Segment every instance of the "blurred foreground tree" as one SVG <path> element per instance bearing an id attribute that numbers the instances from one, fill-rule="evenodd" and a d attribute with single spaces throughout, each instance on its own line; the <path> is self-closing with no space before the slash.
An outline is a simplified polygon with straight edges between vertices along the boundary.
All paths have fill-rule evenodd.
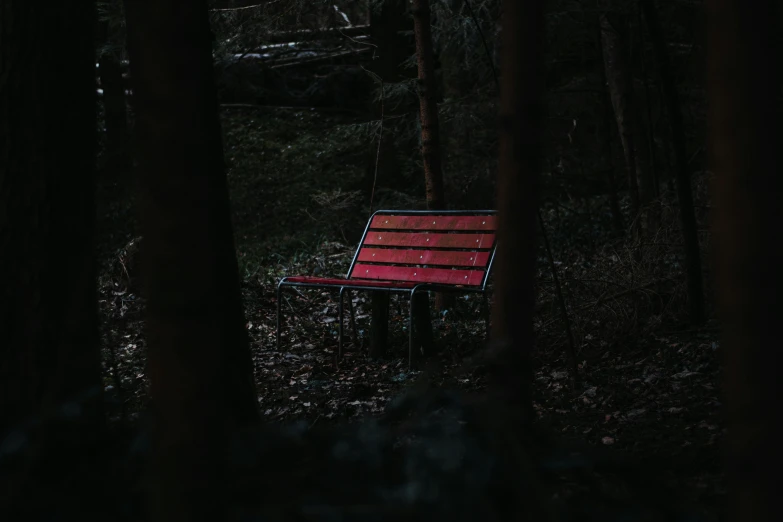
<path id="1" fill-rule="evenodd" d="M 75 510 L 86 500 L 83 493 L 96 485 L 85 455 L 94 452 L 103 427 L 100 354 L 98 345 L 96 275 L 93 249 L 96 118 L 94 43 L 95 2 L 68 1 L 49 4 L 19 0 L 1 0 L 0 5 L 0 275 L 0 441 L 23 441 L 17 448 L 26 463 L 21 476 L 15 476 L 7 459 L 9 446 L 5 445 L 0 503 L 12 502 L 20 519 L 37 519 Z M 55 486 L 67 476 L 66 487 Z"/>
<path id="2" fill-rule="evenodd" d="M 148 359 L 155 426 L 150 488 L 152 514 L 155 519 L 222 519 L 224 492 L 222 452 L 226 450 L 228 435 L 237 425 L 257 420 L 257 400 L 247 336 L 244 325 L 212 61 L 212 36 L 209 25 L 207 0 L 126 0 L 128 39 L 136 118 L 137 168 L 142 234 L 142 265 L 147 311 Z"/>
<path id="3" fill-rule="evenodd" d="M 710 110 L 710 149 L 715 180 L 715 195 L 718 212 L 715 224 L 716 247 L 715 258 L 719 294 L 718 303 L 724 326 L 725 374 L 727 413 L 726 449 L 729 503 L 726 520 L 748 522 L 772 521 L 780 518 L 778 477 L 781 464 L 781 425 L 779 417 L 779 399 L 783 394 L 780 375 L 781 362 L 779 318 L 783 315 L 782 282 L 783 251 L 778 237 L 783 226 L 783 214 L 780 209 L 781 179 L 780 174 L 781 122 L 780 33 L 781 14 L 779 2 L 768 0 L 751 3 L 739 0 L 708 0 L 708 98 Z"/>
<path id="4" fill-rule="evenodd" d="M 544 73 L 543 40 L 544 23 L 542 2 L 535 0 L 520 2 L 507 0 L 504 5 L 502 37 L 499 165 L 497 198 L 500 222 L 499 227 L 492 337 L 507 354 L 507 362 L 499 367 L 499 382 L 524 420 L 529 421 L 532 410 L 530 395 L 531 363 L 533 340 L 533 316 L 536 249 L 535 233 L 539 176 L 542 163 L 541 152 L 543 117 Z"/>
<path id="5" fill-rule="evenodd" d="M 535 234 L 539 179 L 541 165 L 544 92 L 544 9 L 542 0 L 507 0 L 503 6 L 502 28 L 499 165 L 497 195 L 499 215 L 497 266 L 492 328 L 491 332 L 499 357 L 494 370 L 496 391 L 510 411 L 511 432 L 527 436 L 533 416 L 530 388 L 532 376 L 534 285 L 536 254 Z M 513 506 L 510 512 L 525 513 L 528 520 L 543 520 L 533 489 L 524 487 L 529 469 L 520 469 L 518 481 L 508 485 L 508 496 Z"/>

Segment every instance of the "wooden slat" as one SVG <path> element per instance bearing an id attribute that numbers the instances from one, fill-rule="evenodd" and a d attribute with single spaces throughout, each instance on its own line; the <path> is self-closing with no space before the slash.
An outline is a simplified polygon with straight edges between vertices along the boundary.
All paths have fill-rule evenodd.
<path id="1" fill-rule="evenodd" d="M 492 247 L 495 239 L 495 234 L 445 234 L 421 232 L 422 233 L 375 231 L 369 231 L 363 245 L 436 248 L 488 249 Z"/>
<path id="2" fill-rule="evenodd" d="M 412 288 L 415 283 L 409 283 L 397 281 L 361 281 L 354 279 L 327 278 L 308 276 L 295 276 L 286 278 L 286 283 L 305 285 L 310 285 L 314 287 L 347 287 L 364 285 L 365 286 L 384 288 L 390 287 L 393 288 Z"/>
<path id="3" fill-rule="evenodd" d="M 356 264 L 351 275 L 351 279 L 366 279 L 428 283 L 434 283 L 471 286 L 481 285 L 485 274 L 482 270 L 456 270 L 440 268 L 425 268 L 379 265 Z"/>
<path id="4" fill-rule="evenodd" d="M 487 250 L 482 252 L 450 251 L 413 250 L 388 249 L 363 247 L 357 257 L 357 262 L 429 265 L 435 265 L 453 267 L 466 267 L 485 268 L 491 255 Z"/>
<path id="5" fill-rule="evenodd" d="M 382 215 L 376 215 L 371 224 L 370 229 L 401 230 L 461 231 L 495 231 L 497 227 L 497 219 L 496 215 L 474 216 L 446 215 L 404 215 L 400 216 Z"/>

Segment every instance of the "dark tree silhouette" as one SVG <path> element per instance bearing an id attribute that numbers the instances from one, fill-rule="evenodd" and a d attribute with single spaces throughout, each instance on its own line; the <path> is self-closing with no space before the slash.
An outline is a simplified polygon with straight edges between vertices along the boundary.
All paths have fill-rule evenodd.
<path id="1" fill-rule="evenodd" d="M 500 220 L 498 234 L 498 251 L 496 259 L 496 284 L 493 312 L 492 338 L 505 353 L 505 363 L 498 366 L 498 385 L 509 397 L 513 408 L 528 420 L 532 409 L 530 397 L 531 361 L 533 342 L 533 328 L 534 280 L 536 255 L 535 236 L 539 171 L 541 166 L 544 80 L 543 39 L 543 7 L 540 1 L 510 2 L 504 2 L 502 37 L 500 122 L 500 150 L 497 200 Z"/>
<path id="2" fill-rule="evenodd" d="M 672 71 L 658 14 L 653 0 L 641 0 L 641 6 L 650 34 L 671 126 L 673 146 L 676 165 L 676 183 L 679 206 L 679 213 L 685 248 L 685 252 L 690 318 L 693 323 L 701 323 L 704 318 L 704 301 L 702 277 L 701 259 L 686 147 L 686 140 L 678 91 Z"/>
<path id="3" fill-rule="evenodd" d="M 497 194 L 499 218 L 496 282 L 491 334 L 497 357 L 493 371 L 493 383 L 498 402 L 508 409 L 504 419 L 519 438 L 518 444 L 525 446 L 529 443 L 533 410 L 530 390 L 532 375 L 534 286 L 536 255 L 535 229 L 538 200 L 539 172 L 541 167 L 544 90 L 544 8 L 541 0 L 508 0 L 503 3 L 502 27 L 499 166 Z M 505 492 L 504 509 L 509 509 L 508 519 L 541 520 L 547 518 L 540 510 L 539 496 L 528 477 L 531 470 L 519 465 L 518 475 L 511 479 Z"/>
<path id="4" fill-rule="evenodd" d="M 387 105 L 384 99 L 388 84 L 403 81 L 405 77 L 403 63 L 410 54 L 403 32 L 412 28 L 411 18 L 407 12 L 405 0 L 386 0 L 380 6 L 371 7 L 370 20 L 371 26 L 370 31 L 373 44 L 377 46 L 375 50 L 375 58 L 370 67 L 377 77 L 380 97 L 373 104 L 373 113 L 381 122 L 377 148 L 373 148 L 369 157 L 365 187 L 370 205 L 374 203 L 377 188 L 385 185 L 399 175 L 400 169 L 395 137 L 384 128 L 384 119 L 395 112 L 395 108 Z M 369 355 L 375 358 L 381 357 L 385 354 L 387 346 L 390 296 L 385 292 L 371 292 L 372 321 L 370 332 Z M 424 331 L 432 331 L 428 322 L 422 322 Z"/>
<path id="5" fill-rule="evenodd" d="M 441 210 L 446 208 L 444 192 L 440 128 L 437 101 L 438 84 L 435 72 L 435 60 L 433 48 L 430 5 L 428 0 L 412 0 L 411 8 L 413 17 L 418 69 L 418 82 L 420 109 L 421 139 L 421 150 L 425 177 L 427 209 Z M 416 314 L 417 330 L 420 334 L 422 344 L 425 348 L 433 346 L 429 315 L 422 312 Z M 416 299 L 416 308 L 429 311 L 429 301 L 426 293 L 422 293 Z M 443 294 L 436 294 L 436 304 L 439 309 L 447 308 L 450 303 L 449 297 Z"/>
<path id="6" fill-rule="evenodd" d="M 715 223 L 715 258 L 719 311 L 724 324 L 723 340 L 727 429 L 725 450 L 728 482 L 728 505 L 726 520 L 747 522 L 768 521 L 780 518 L 778 479 L 781 465 L 781 431 L 779 398 L 783 395 L 780 376 L 781 360 L 779 319 L 783 314 L 781 269 L 783 257 L 779 236 L 783 223 L 780 205 L 781 183 L 781 92 L 780 3 L 775 1 L 709 0 L 707 4 L 708 36 L 708 90 L 711 161 L 715 177 L 715 201 L 718 211 Z"/>
<path id="7" fill-rule="evenodd" d="M 100 363 L 97 329 L 96 275 L 93 249 L 96 118 L 94 39 L 95 2 L 73 2 L 40 3 L 21 0 L 1 0 L 0 13 L 0 441 L 12 431 L 21 432 L 23 469 L 15 470 L 5 452 L 0 483 L 0 512 L 31 520 L 78 512 L 86 491 L 95 487 L 93 468 L 85 456 L 97 453 L 103 426 Z M 41 486 L 59 484 L 43 492 Z"/>
<path id="8" fill-rule="evenodd" d="M 610 210 L 612 215 L 612 225 L 616 232 L 624 233 L 625 229 L 623 216 L 620 208 L 619 201 L 616 176 L 612 150 L 612 126 L 614 122 L 614 116 L 612 100 L 609 92 L 605 91 L 601 93 L 601 100 L 603 116 L 600 130 L 603 143 L 602 153 L 604 157 L 606 172 L 606 182 L 609 193 Z M 595 23 L 596 47 L 603 53 L 602 32 L 600 18 Z M 599 68 L 599 76 L 601 80 L 601 85 L 607 85 L 606 69 L 605 65 Z"/>
<path id="9" fill-rule="evenodd" d="M 649 207 L 655 193 L 654 177 L 650 167 L 649 150 L 645 145 L 644 131 L 637 113 L 630 63 L 627 23 L 624 17 L 616 13 L 603 13 L 599 17 L 605 75 L 625 158 L 634 222 L 634 231 L 640 232 L 643 224 L 648 228 L 652 228 L 656 222 Z"/>
<path id="10" fill-rule="evenodd" d="M 226 447 L 227 434 L 236 424 L 254 421 L 258 416 L 251 361 L 243 316 L 214 79 L 207 0 L 125 0 L 136 123 L 137 169 L 142 234 L 142 267 L 147 309 L 148 362 L 156 424 L 152 464 L 151 505 L 155 519 L 222 518 L 221 500 L 224 489 L 221 453 Z"/>
<path id="11" fill-rule="evenodd" d="M 0 140 L 0 255 L 2 279 L 0 286 L 0 358 L 0 434 L 27 416 L 35 415 L 100 385 L 100 370 L 97 340 L 97 303 L 93 254 L 95 119 L 94 58 L 93 31 L 94 3 L 65 2 L 55 8 L 25 1 L 3 0 L 0 13 Z"/>
<path id="12" fill-rule="evenodd" d="M 440 210 L 445 208 L 443 184 L 442 161 L 439 120 L 437 102 L 437 81 L 434 69 L 434 58 L 431 29 L 431 16 L 429 0 L 413 0 L 412 9 L 418 67 L 418 77 L 420 108 L 421 136 L 421 149 L 425 175 L 427 208 L 433 210 Z"/>

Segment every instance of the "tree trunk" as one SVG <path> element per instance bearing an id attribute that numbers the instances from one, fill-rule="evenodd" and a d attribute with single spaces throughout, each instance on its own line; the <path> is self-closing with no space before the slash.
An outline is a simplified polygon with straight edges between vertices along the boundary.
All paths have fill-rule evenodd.
<path id="1" fill-rule="evenodd" d="M 613 227 L 617 233 L 624 234 L 625 230 L 624 221 L 619 203 L 613 156 L 612 139 L 612 131 L 613 109 L 611 97 L 608 92 L 602 90 L 601 97 L 601 102 L 603 106 L 604 117 L 601 125 L 602 129 L 603 153 L 606 158 L 606 181 L 609 192 L 609 201 Z M 596 25 L 596 44 L 599 49 L 603 49 L 602 40 L 602 31 L 601 31 L 600 23 Z M 599 71 L 603 86 L 607 84 L 606 73 L 605 68 L 601 67 Z"/>
<path id="2" fill-rule="evenodd" d="M 500 139 L 499 171 L 497 200 L 500 220 L 498 234 L 498 245 L 492 328 L 493 341 L 501 343 L 510 364 L 500 364 L 500 386 L 507 391 L 515 409 L 529 422 L 533 411 L 530 396 L 533 337 L 532 319 L 534 299 L 534 280 L 536 256 L 535 231 L 536 223 L 538 180 L 541 163 L 544 85 L 543 34 L 543 6 L 538 1 L 518 2 L 512 0 L 504 3 L 501 62 Z"/>
<path id="3" fill-rule="evenodd" d="M 690 318 L 693 323 L 701 323 L 704 318 L 704 302 L 702 278 L 701 259 L 686 146 L 686 139 L 677 87 L 672 72 L 661 25 L 653 0 L 642 0 L 641 5 L 649 30 L 670 121 L 676 166 L 676 176 L 677 192 L 680 209 L 680 220 L 685 248 L 685 261 L 687 277 Z"/>
<path id="4" fill-rule="evenodd" d="M 607 13 L 599 16 L 605 74 L 609 88 L 610 96 L 624 153 L 626 166 L 633 217 L 634 229 L 637 233 L 641 230 L 640 213 L 641 209 L 640 190 L 637 174 L 637 159 L 633 120 L 633 88 L 626 43 L 622 23 L 610 23 Z"/>
<path id="5" fill-rule="evenodd" d="M 780 370 L 782 364 L 779 319 L 783 314 L 783 302 L 781 298 L 783 254 L 778 236 L 783 225 L 783 214 L 780 209 L 781 179 L 781 91 L 780 4 L 774 1 L 709 0 L 707 4 L 708 36 L 708 97 L 712 169 L 715 174 L 715 257 L 719 311 L 724 324 L 723 340 L 727 429 L 725 454 L 728 485 L 727 521 L 758 522 L 780 519 L 780 496 L 778 482 L 781 465 L 781 431 L 779 399 L 783 394 Z"/>
<path id="6" fill-rule="evenodd" d="M 12 455 L 5 455 L 0 512 L 15 512 L 19 519 L 31 520 L 81 515 L 87 502 L 93 502 L 95 482 L 89 475 L 95 470 L 86 456 L 95 455 L 103 423 L 101 374 L 97 326 L 96 269 L 93 250 L 96 112 L 94 45 L 95 2 L 38 3 L 25 0 L 1 0 L 0 13 L 0 440 L 12 430 L 21 430 L 26 442 L 17 455 L 29 451 L 31 444 L 39 443 L 33 462 L 25 461 L 21 476 L 14 476 Z M 53 495 L 43 497 L 37 480 L 45 480 Z M 74 415 L 64 421 L 63 411 Z M 9 507 L 7 501 L 20 503 Z"/>
<path id="7" fill-rule="evenodd" d="M 396 112 L 395 108 L 386 103 L 384 99 L 388 84 L 406 80 L 403 63 L 413 51 L 409 46 L 403 32 L 411 29 L 411 21 L 406 12 L 406 3 L 402 0 L 386 0 L 381 5 L 371 9 L 370 18 L 370 33 L 372 41 L 376 45 L 375 58 L 368 68 L 379 77 L 381 99 L 373 101 L 372 110 L 375 117 L 381 121 L 380 143 L 370 151 L 364 189 L 372 213 L 375 204 L 378 187 L 387 187 L 399 175 L 398 148 L 394 137 L 385 123 L 385 119 Z M 389 310 L 389 294 L 385 292 L 371 292 L 371 308 L 372 312 L 369 353 L 371 357 L 378 358 L 384 356 L 387 349 Z"/>
<path id="8" fill-rule="evenodd" d="M 377 46 L 373 62 L 371 64 L 371 70 L 380 76 L 385 83 L 395 83 L 407 79 L 404 72 L 403 62 L 408 58 L 413 50 L 408 48 L 407 41 L 402 32 L 411 31 L 411 21 L 406 12 L 406 2 L 402 0 L 385 0 L 378 8 L 372 10 L 371 15 L 370 35 L 373 43 Z"/>
<path id="9" fill-rule="evenodd" d="M 401 0 L 389 0 L 372 10 L 370 34 L 374 45 L 376 45 L 374 59 L 368 67 L 377 77 L 376 87 L 380 95 L 380 99 L 374 96 L 371 105 L 372 116 L 382 122 L 379 137 L 380 143 L 368 151 L 368 162 L 363 188 L 370 206 L 374 206 L 376 190 L 380 187 L 388 187 L 399 174 L 398 148 L 385 119 L 398 113 L 393 104 L 384 103 L 385 94 L 388 90 L 388 84 L 405 80 L 405 70 L 402 64 L 412 53 L 402 32 L 411 29 L 411 18 L 406 16 L 405 3 Z"/>
<path id="10" fill-rule="evenodd" d="M 143 235 L 142 254 L 147 312 L 148 361 L 155 418 L 150 506 L 154 519 L 224 519 L 225 470 L 222 463 L 229 430 L 238 423 L 252 422 L 258 418 L 256 393 L 241 301 L 212 60 L 212 41 L 206 0 L 126 0 L 129 52 L 135 103 L 140 221 Z"/>
<path id="11" fill-rule="evenodd" d="M 434 70 L 434 59 L 432 42 L 429 0 L 412 0 L 412 7 L 418 67 L 418 77 L 420 108 L 421 134 L 421 150 L 425 177 L 427 209 L 440 210 L 445 209 L 440 135 L 438 111 L 436 99 L 437 93 L 437 82 Z"/>
<path id="12" fill-rule="evenodd" d="M 421 132 L 421 149 L 425 179 L 427 208 L 431 210 L 445 210 L 445 202 L 443 182 L 441 146 L 437 100 L 437 81 L 434 69 L 434 57 L 431 30 L 431 14 L 428 0 L 412 0 L 412 9 L 417 58 Z M 424 352 L 433 347 L 429 300 L 427 293 L 421 293 L 422 298 L 417 296 L 416 308 L 419 312 L 414 319 Z M 443 294 L 436 294 L 436 303 L 439 308 L 447 306 Z"/>
<path id="13" fill-rule="evenodd" d="M 500 357 L 493 371 L 493 386 L 499 396 L 496 401 L 508 408 L 507 421 L 521 444 L 531 435 L 530 425 L 534 417 L 530 390 L 532 375 L 534 280 L 536 257 L 535 230 L 536 224 L 538 180 L 541 163 L 544 92 L 544 14 L 543 1 L 527 1 L 509 0 L 503 3 L 502 29 L 499 166 L 497 194 L 499 219 L 496 281 L 491 334 Z M 539 496 L 527 475 L 533 471 L 520 466 L 517 482 L 526 486 L 515 487 L 509 496 L 515 500 L 507 504 L 500 518 L 511 520 L 541 520 L 546 518 L 539 508 Z"/>

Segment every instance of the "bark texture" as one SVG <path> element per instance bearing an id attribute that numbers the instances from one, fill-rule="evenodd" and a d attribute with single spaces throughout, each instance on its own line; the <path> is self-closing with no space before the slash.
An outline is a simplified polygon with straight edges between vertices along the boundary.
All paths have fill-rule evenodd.
<path id="1" fill-rule="evenodd" d="M 137 175 L 142 233 L 142 270 L 147 309 L 148 360 L 155 421 L 150 499 L 153 519 L 224 519 L 225 473 L 222 454 L 227 448 L 228 434 L 236 424 L 257 420 L 257 398 L 242 308 L 212 61 L 212 41 L 206 0 L 125 0 L 136 121 Z"/>
<path id="2" fill-rule="evenodd" d="M 437 80 L 434 68 L 434 56 L 431 29 L 431 12 L 428 0 L 412 0 L 411 8 L 413 17 L 417 59 L 421 133 L 421 150 L 425 179 L 427 209 L 440 210 L 445 209 L 445 201 L 442 166 L 442 157 L 439 119 L 437 101 Z M 429 296 L 425 293 L 415 296 L 415 306 L 416 312 L 414 318 L 417 343 L 424 353 L 434 348 L 430 314 Z M 448 299 L 442 294 L 436 294 L 436 303 L 439 309 L 448 306 Z"/>
<path id="3" fill-rule="evenodd" d="M 427 208 L 433 210 L 443 210 L 445 206 L 439 121 L 437 102 L 437 81 L 434 69 L 434 59 L 431 29 L 431 14 L 428 0 L 412 0 L 412 9 L 418 68 L 418 77 L 420 108 L 421 136 L 421 150 L 425 175 Z"/>
<path id="4" fill-rule="evenodd" d="M 711 164 L 715 177 L 715 261 L 720 315 L 724 324 L 723 340 L 727 429 L 725 450 L 728 485 L 728 505 L 725 520 L 748 522 L 772 521 L 780 518 L 779 482 L 782 436 L 779 399 L 783 394 L 781 377 L 780 318 L 783 314 L 783 303 L 781 299 L 783 254 L 779 237 L 783 224 L 780 202 L 783 187 L 781 181 L 781 91 L 780 4 L 775 1 L 709 0 L 707 4 L 708 38 L 708 95 Z"/>

